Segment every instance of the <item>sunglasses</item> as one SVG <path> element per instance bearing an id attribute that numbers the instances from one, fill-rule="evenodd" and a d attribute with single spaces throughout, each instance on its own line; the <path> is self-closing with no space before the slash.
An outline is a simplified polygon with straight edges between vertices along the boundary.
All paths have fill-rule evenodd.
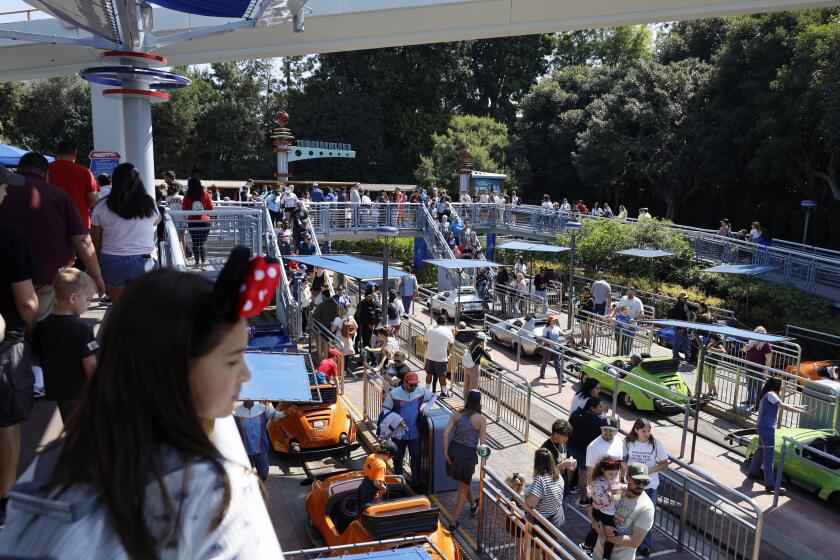
<path id="1" fill-rule="evenodd" d="M 631 479 L 637 486 L 646 487 L 649 485 L 650 481 L 648 480 L 638 480 L 634 478 L 630 477 L 630 481 Z"/>

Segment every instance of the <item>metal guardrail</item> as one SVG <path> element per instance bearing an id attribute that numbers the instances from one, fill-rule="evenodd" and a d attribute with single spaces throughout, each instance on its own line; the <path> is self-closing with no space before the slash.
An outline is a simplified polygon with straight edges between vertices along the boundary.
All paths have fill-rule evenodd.
<path id="1" fill-rule="evenodd" d="M 633 353 L 644 354 L 650 354 L 653 342 L 653 329 L 643 323 L 635 323 L 631 326 L 617 322 L 610 317 L 588 312 L 575 308 L 573 327 L 575 338 L 589 339 L 588 347 L 592 353 L 599 354 L 603 356 L 628 356 Z"/>
<path id="2" fill-rule="evenodd" d="M 343 340 L 330 330 L 330 328 L 324 325 L 310 316 L 309 326 L 309 352 L 313 357 L 313 363 L 317 365 L 323 359 L 329 356 L 329 349 L 336 349 L 340 355 L 338 362 L 339 374 L 336 381 L 338 386 L 339 393 L 344 395 L 345 369 L 345 346 Z"/>
<path id="3" fill-rule="evenodd" d="M 160 258 L 160 266 L 174 268 L 178 270 L 186 270 L 186 261 L 184 256 L 183 245 L 169 210 L 165 209 L 163 217 L 164 223 L 164 240 L 162 244 Z"/>
<path id="4" fill-rule="evenodd" d="M 386 395 L 393 387 L 383 376 L 369 368 L 367 358 L 363 353 L 363 417 L 365 421 L 376 422 L 382 409 L 383 402 Z"/>
<path id="5" fill-rule="evenodd" d="M 795 449 L 794 455 L 797 460 L 817 468 L 830 475 L 835 477 L 839 476 L 837 468 L 833 469 L 823 464 L 804 456 L 804 451 L 807 451 L 813 455 L 820 457 L 832 462 L 836 465 L 840 465 L 840 459 L 823 451 L 797 441 L 789 436 L 785 436 L 782 443 L 779 461 L 779 465 L 776 473 L 775 488 L 773 500 L 773 507 L 777 507 L 778 503 L 786 459 L 791 452 L 789 450 L 791 447 Z"/>
<path id="6" fill-rule="evenodd" d="M 694 476 L 688 476 L 672 468 L 660 471 L 654 526 L 676 542 L 678 550 L 686 550 L 704 559 L 716 560 L 731 559 L 759 559 L 764 520 L 762 508 L 752 499 L 678 459 L 671 457 L 670 461 Z M 697 478 L 707 483 L 703 484 Z"/>
<path id="7" fill-rule="evenodd" d="M 835 349 L 840 349 L 840 336 L 835 335 L 791 324 L 787 324 L 784 333 L 785 337 L 793 337 L 799 339 L 817 343 L 817 344 L 829 346 Z"/>
<path id="8" fill-rule="evenodd" d="M 506 426 L 515 433 L 521 435 L 523 441 L 527 441 L 530 431 L 531 398 L 532 390 L 530 383 L 525 377 L 496 363 L 488 364 L 482 363 L 479 369 L 479 390 L 483 393 L 482 406 L 484 413 L 495 421 Z M 404 316 L 399 333 L 396 336 L 403 350 L 423 363 L 425 351 L 425 341 L 424 336 L 426 327 L 413 317 Z M 463 356 L 468 347 L 457 341 L 450 355 L 448 363 L 448 371 L 451 377 L 451 388 L 463 391 L 464 375 Z"/>
<path id="9" fill-rule="evenodd" d="M 536 511 L 526 507 L 524 499 L 504 482 L 499 476 L 482 464 L 479 474 L 479 508 L 477 542 L 478 552 L 494 560 L 522 560 L 544 558 L 559 560 L 585 560 L 589 558 L 573 541 Z"/>
<path id="10" fill-rule="evenodd" d="M 422 205 L 418 203 L 380 203 L 376 202 L 368 204 L 345 202 L 307 203 L 310 220 L 315 232 L 326 238 L 339 234 L 351 234 L 361 232 L 374 232 L 377 227 L 384 226 L 396 227 L 402 232 L 415 235 L 421 230 L 420 223 L 420 215 L 422 211 Z"/>
<path id="11" fill-rule="evenodd" d="M 168 213 L 171 217 L 182 243 L 190 248 L 194 261 L 193 265 L 187 264 L 187 268 L 196 268 L 200 266 L 199 259 L 203 260 L 205 264 L 224 262 L 232 249 L 239 244 L 251 248 L 253 254 L 262 255 L 264 251 L 262 210 L 258 208 L 219 208 L 208 211 L 189 211 L 169 210 Z M 209 215 L 210 220 L 188 220 L 189 217 Z"/>
<path id="12" fill-rule="evenodd" d="M 302 320 L 300 306 L 291 293 L 290 282 L 280 251 L 275 228 L 268 210 L 264 206 L 263 211 L 263 218 L 266 240 L 267 255 L 283 263 L 281 267 L 281 280 L 278 286 L 276 296 L 277 305 L 276 312 L 278 322 L 285 325 L 291 336 L 296 339 L 302 336 Z"/>
<path id="13" fill-rule="evenodd" d="M 367 542 L 363 543 L 322 547 L 289 551 L 283 551 L 283 557 L 287 559 L 297 558 L 306 560 L 326 557 L 343 556 L 356 553 L 361 554 L 373 551 L 392 550 L 411 546 L 418 547 L 427 547 L 430 551 L 435 553 L 440 560 L 446 557 L 427 535 L 413 536 Z"/>

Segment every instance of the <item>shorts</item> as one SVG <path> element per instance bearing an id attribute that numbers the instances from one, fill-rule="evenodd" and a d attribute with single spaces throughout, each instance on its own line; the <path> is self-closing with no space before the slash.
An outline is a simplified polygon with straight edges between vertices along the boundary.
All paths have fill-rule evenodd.
<path id="1" fill-rule="evenodd" d="M 120 255 L 100 254 L 99 259 L 102 276 L 106 286 L 115 287 L 124 287 L 131 281 L 154 269 L 155 267 L 155 260 L 149 255 L 134 255 L 126 256 Z"/>
<path id="2" fill-rule="evenodd" d="M 28 345 L 22 341 L 12 345 L 0 354 L 0 428 L 11 427 L 28 419 L 32 411 L 34 402 L 33 388 L 34 382 L 34 375 L 32 369 L 30 351 Z"/>
<path id="3" fill-rule="evenodd" d="M 447 362 L 439 362 L 426 359 L 424 365 L 424 369 L 427 375 L 438 377 L 445 377 L 447 374 Z"/>

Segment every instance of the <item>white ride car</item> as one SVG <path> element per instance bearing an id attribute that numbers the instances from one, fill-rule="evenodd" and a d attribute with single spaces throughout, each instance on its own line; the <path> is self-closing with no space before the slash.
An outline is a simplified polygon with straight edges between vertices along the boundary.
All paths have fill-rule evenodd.
<path id="1" fill-rule="evenodd" d="M 508 346 L 515 350 L 521 342 L 521 353 L 531 356 L 536 354 L 541 348 L 537 341 L 544 333 L 547 322 L 547 317 L 531 316 L 524 318 L 516 318 L 498 322 L 489 326 L 490 336 L 494 342 Z"/>
<path id="2" fill-rule="evenodd" d="M 460 303 L 461 307 L 458 314 L 459 320 L 470 321 L 484 321 L 485 301 L 479 296 L 474 287 L 470 286 L 464 286 L 457 290 L 446 291 L 440 292 L 434 295 L 431 300 L 431 310 L 432 314 L 444 314 L 449 320 L 453 320 L 456 316 L 456 303 Z"/>

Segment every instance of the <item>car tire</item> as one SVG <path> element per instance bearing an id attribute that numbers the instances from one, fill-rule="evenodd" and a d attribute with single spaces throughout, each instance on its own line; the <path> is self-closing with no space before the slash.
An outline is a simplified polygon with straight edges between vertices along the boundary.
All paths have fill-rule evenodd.
<path id="1" fill-rule="evenodd" d="M 624 406 L 626 408 L 633 411 L 637 410 L 637 406 L 630 395 L 626 393 L 619 393 L 619 399 Z"/>

